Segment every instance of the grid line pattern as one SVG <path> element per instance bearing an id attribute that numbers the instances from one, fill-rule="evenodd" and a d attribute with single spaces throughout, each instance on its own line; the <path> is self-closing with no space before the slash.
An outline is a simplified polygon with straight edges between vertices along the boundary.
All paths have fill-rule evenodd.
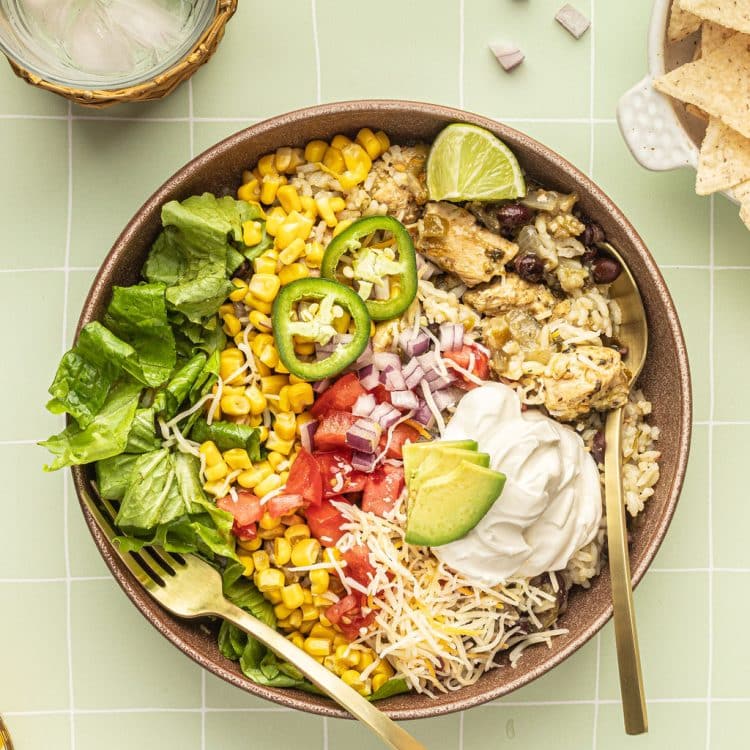
<path id="1" fill-rule="evenodd" d="M 39 185 L 23 176 L 41 167 L 57 180 L 47 199 L 46 223 L 57 240 L 28 253 L 20 231 L 38 217 L 9 191 L 0 205 L 0 224 L 8 234 L 0 266 L 0 295 L 7 321 L 28 322 L 11 303 L 13 291 L 33 283 L 43 303 L 28 313 L 34 331 L 59 330 L 63 352 L 70 342 L 79 308 L 104 254 L 129 217 L 160 182 L 182 164 L 233 131 L 283 111 L 326 101 L 385 96 L 434 100 L 496 117 L 550 145 L 593 176 L 631 218 L 657 259 L 680 310 L 690 350 L 696 393 L 696 441 L 682 502 L 664 547 L 636 595 L 651 717 L 651 741 L 666 747 L 678 739 L 686 750 L 735 748 L 750 699 L 750 657 L 728 653 L 729 622 L 741 622 L 750 611 L 742 602 L 729 602 L 726 592 L 750 584 L 750 552 L 729 548 L 733 525 L 725 519 L 730 500 L 740 501 L 745 468 L 726 446 L 747 444 L 750 408 L 729 398 L 750 363 L 746 353 L 727 366 L 733 343 L 725 329 L 743 325 L 750 315 L 750 301 L 739 282 L 750 269 L 747 235 L 724 198 L 696 199 L 689 171 L 654 175 L 637 168 L 624 148 L 613 114 L 617 96 L 644 74 L 649 0 L 634 0 L 625 11 L 601 0 L 581 0 L 593 27 L 580 41 L 573 40 L 552 20 L 559 0 L 522 3 L 512 0 L 380 0 L 379 15 L 430 19 L 429 32 L 415 35 L 405 20 L 382 37 L 375 23 L 359 28 L 372 4 L 326 0 L 243 1 L 214 60 L 165 102 L 91 113 L 32 90 L 0 71 L 0 155 L 4 156 L 7 185 Z M 355 741 L 366 748 L 378 746 L 350 723 L 302 715 L 247 696 L 197 668 L 150 628 L 123 596 L 100 561 L 80 517 L 68 477 L 45 474 L 39 481 L 39 519 L 32 532 L 34 547 L 50 551 L 26 568 L 15 563 L 24 553 L 23 505 L 13 497 L 7 553 L 0 550 L 0 599 L 29 605 L 43 596 L 60 595 L 61 609 L 37 627 L 16 618 L 0 622 L 4 679 L 0 685 L 0 707 L 23 748 L 42 750 L 32 727 L 39 721 L 52 722 L 59 748 L 91 750 L 94 722 L 126 717 L 144 750 L 163 746 L 165 726 L 181 747 L 205 750 L 245 747 L 250 730 L 256 750 L 296 745 L 341 750 Z M 563 666 L 506 699 L 460 714 L 408 725 L 431 750 L 485 750 L 515 736 L 527 747 L 624 748 L 612 631 L 609 626 Z M 40 411 L 60 350 L 56 333 L 42 359 L 20 376 L 7 366 L 0 375 L 5 393 L 23 389 L 27 418 L 8 419 L 0 429 L 0 458 L 20 472 L 37 476 L 44 457 L 34 444 L 61 424 Z M 273 86 L 279 63 L 270 63 L 265 38 L 295 38 L 284 65 L 306 81 L 305 86 Z M 485 45 L 506 37 L 526 51 L 525 64 L 508 76 L 495 63 Z M 679 618 L 662 605 L 676 589 L 697 592 L 690 633 L 678 633 Z M 44 674 L 12 654 L 39 642 Z M 22 133 L 39 134 L 40 155 L 13 146 Z M 347 57 L 345 43 L 357 23 L 363 60 Z M 9 363 L 27 357 L 27 341 L 9 339 Z M 445 85 L 439 98 L 426 92 L 435 78 Z M 55 137 L 65 149 L 44 151 L 45 139 Z M 678 718 L 691 706 L 691 733 Z M 113 737 L 113 748 L 126 747 L 127 737 Z M 378 54 L 368 54 L 366 40 L 377 41 Z M 31 689 L 45 675 L 45 690 Z"/>

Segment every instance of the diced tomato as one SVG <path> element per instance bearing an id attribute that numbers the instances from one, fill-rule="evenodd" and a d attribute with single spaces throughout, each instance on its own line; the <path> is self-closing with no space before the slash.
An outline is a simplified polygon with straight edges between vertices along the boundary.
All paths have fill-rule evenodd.
<path id="1" fill-rule="evenodd" d="M 352 547 L 342 553 L 342 558 L 347 564 L 344 571 L 346 576 L 351 578 L 365 587 L 369 586 L 375 574 L 375 570 L 369 560 L 369 551 L 366 546 L 360 544 Z"/>
<path id="2" fill-rule="evenodd" d="M 323 496 L 323 485 L 319 465 L 310 452 L 301 448 L 292 464 L 285 488 L 286 494 L 298 494 L 302 496 L 305 507 L 320 504 Z"/>
<path id="3" fill-rule="evenodd" d="M 310 410 L 311 414 L 317 418 L 333 411 L 346 411 L 351 409 L 359 396 L 367 393 L 361 385 L 355 373 L 349 373 L 341 377 L 320 395 L 316 397 L 315 401 Z"/>
<path id="4" fill-rule="evenodd" d="M 286 493 L 273 496 L 267 503 L 265 508 L 271 517 L 278 518 L 282 516 L 291 515 L 304 506 L 303 496 L 300 494 L 290 494 Z"/>
<path id="5" fill-rule="evenodd" d="M 232 531 L 232 532 L 237 538 L 243 541 L 251 541 L 257 537 L 257 524 L 255 523 L 244 526 L 238 526 L 235 520 Z"/>
<path id="6" fill-rule="evenodd" d="M 351 465 L 352 454 L 347 450 L 329 452 L 321 452 L 313 455 L 319 466 L 322 479 L 322 493 L 324 497 L 330 497 L 334 495 L 360 492 L 364 489 L 368 475 L 358 470 L 354 470 Z"/>
<path id="7" fill-rule="evenodd" d="M 384 385 L 379 384 L 370 392 L 375 396 L 377 403 L 391 403 L 391 399 L 390 392 L 386 389 Z"/>
<path id="8" fill-rule="evenodd" d="M 368 478 L 363 493 L 361 506 L 363 511 L 368 511 L 383 517 L 387 512 L 391 511 L 404 486 L 404 471 L 402 466 L 394 466 L 386 464 L 376 469 Z"/>
<path id="9" fill-rule="evenodd" d="M 443 357 L 454 362 L 460 367 L 470 372 L 477 377 L 483 380 L 487 380 L 489 376 L 489 361 L 487 355 L 475 347 L 465 344 L 460 350 L 443 352 Z M 453 370 L 455 374 L 459 375 L 460 380 L 455 385 L 466 390 L 475 388 L 478 384 L 473 382 L 457 371 Z"/>
<path id="10" fill-rule="evenodd" d="M 357 417 L 346 411 L 330 411 L 321 420 L 315 432 L 314 439 L 316 450 L 321 451 L 329 451 L 346 447 L 346 431 L 357 421 Z"/>
<path id="11" fill-rule="evenodd" d="M 305 512 L 306 520 L 311 532 L 312 536 L 319 540 L 323 546 L 329 547 L 333 546 L 343 534 L 341 526 L 346 521 L 340 511 L 331 504 L 331 500 L 349 502 L 345 497 L 338 495 L 324 499 L 320 505 L 308 507 Z"/>
<path id="12" fill-rule="evenodd" d="M 333 624 L 337 624 L 348 640 L 355 640 L 360 634 L 360 628 L 369 626 L 374 619 L 376 613 L 370 612 L 366 615 L 362 615 L 362 607 L 366 602 L 366 598 L 360 593 L 356 592 L 344 597 L 326 610 L 326 618 Z"/>
<path id="13" fill-rule="evenodd" d="M 255 523 L 263 517 L 264 510 L 259 501 L 259 497 L 248 491 L 238 491 L 236 502 L 231 495 L 227 495 L 221 498 L 217 499 L 216 504 L 219 508 L 230 513 L 234 516 L 236 527 L 244 527 Z"/>
<path id="14" fill-rule="evenodd" d="M 402 449 L 405 442 L 418 442 L 420 438 L 420 433 L 413 427 L 405 423 L 401 423 L 395 427 L 386 455 L 386 457 L 400 459 L 402 458 Z M 381 452 L 385 449 L 387 438 L 387 431 L 384 431 L 380 441 L 378 450 Z"/>

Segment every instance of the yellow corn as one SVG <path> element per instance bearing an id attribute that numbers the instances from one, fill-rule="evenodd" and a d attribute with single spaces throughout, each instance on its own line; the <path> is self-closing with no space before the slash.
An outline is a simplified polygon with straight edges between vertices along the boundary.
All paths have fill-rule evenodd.
<path id="1" fill-rule="evenodd" d="M 253 340 L 250 345 L 251 350 L 256 357 L 259 357 L 266 346 L 274 344 L 274 340 L 272 335 L 264 333 L 259 333 Z"/>
<path id="2" fill-rule="evenodd" d="M 325 638 L 317 638 L 309 637 L 304 641 L 303 648 L 307 653 L 313 656 L 328 656 L 331 652 L 331 641 Z"/>
<path id="3" fill-rule="evenodd" d="M 335 647 L 335 657 L 345 664 L 349 667 L 356 667 L 359 662 L 359 652 L 353 649 L 350 649 L 348 645 L 339 645 Z"/>
<path id="4" fill-rule="evenodd" d="M 294 211 L 302 211 L 302 204 L 297 189 L 291 185 L 284 185 L 277 190 L 277 197 L 281 205 L 287 213 Z"/>
<path id="5" fill-rule="evenodd" d="M 360 670 L 363 670 L 369 666 L 374 662 L 375 658 L 374 652 L 370 649 L 367 649 L 360 652 L 359 661 L 359 666 Z"/>
<path id="6" fill-rule="evenodd" d="M 341 150 L 346 146 L 352 143 L 350 139 L 342 134 L 338 134 L 331 140 L 331 146 L 336 149 Z"/>
<path id="7" fill-rule="evenodd" d="M 295 354 L 302 355 L 311 355 L 315 353 L 315 347 L 314 343 L 309 342 L 301 343 L 294 343 Z"/>
<path id="8" fill-rule="evenodd" d="M 341 561 L 342 555 L 339 549 L 335 547 L 329 547 L 324 549 L 324 559 L 326 562 Z"/>
<path id="9" fill-rule="evenodd" d="M 276 372 L 276 373 L 288 375 L 290 374 L 288 369 L 286 367 L 281 360 L 280 360 L 276 367 L 274 368 Z"/>
<path id="10" fill-rule="evenodd" d="M 270 567 L 255 574 L 254 581 L 258 589 L 263 592 L 275 589 L 280 589 L 284 586 L 285 580 L 283 572 L 278 569 Z"/>
<path id="11" fill-rule="evenodd" d="M 268 454 L 267 459 L 270 465 L 273 467 L 274 471 L 277 471 L 279 465 L 288 460 L 285 456 L 277 452 L 273 451 Z"/>
<path id="12" fill-rule="evenodd" d="M 274 605 L 281 603 L 281 594 L 279 589 L 273 589 L 264 593 L 265 599 Z"/>
<path id="13" fill-rule="evenodd" d="M 258 180 L 250 173 L 251 179 L 244 184 L 238 189 L 237 194 L 238 199 L 250 202 L 257 201 L 260 197 L 260 185 Z"/>
<path id="14" fill-rule="evenodd" d="M 324 593 L 328 590 L 330 577 L 327 569 L 322 569 L 311 570 L 309 574 L 311 585 L 311 591 L 313 595 L 320 595 Z"/>
<path id="15" fill-rule="evenodd" d="M 245 364 L 245 359 L 244 354 L 238 349 L 232 348 L 222 350 L 220 357 L 220 374 L 223 381 L 229 384 L 242 381 L 242 375 L 232 378 L 235 372 Z"/>
<path id="16" fill-rule="evenodd" d="M 303 619 L 302 612 L 298 609 L 294 609 L 288 618 L 288 626 L 292 629 L 298 629 L 302 625 Z M 282 592 L 282 598 L 283 596 L 283 590 Z"/>
<path id="17" fill-rule="evenodd" d="M 342 334 L 347 332 L 351 321 L 351 315 L 347 311 L 343 311 L 343 314 L 333 320 L 333 326 L 337 332 Z"/>
<path id="18" fill-rule="evenodd" d="M 367 152 L 359 144 L 351 143 L 342 148 L 341 152 L 346 166 L 346 171 L 338 177 L 342 190 L 348 190 L 365 180 L 372 166 L 372 162 Z"/>
<path id="19" fill-rule="evenodd" d="M 224 413 L 230 416 L 243 416 L 250 413 L 250 403 L 246 396 L 242 395 L 228 395 L 222 397 L 220 403 L 221 408 Z"/>
<path id="20" fill-rule="evenodd" d="M 293 440 L 285 440 L 281 438 L 273 430 L 269 432 L 268 438 L 266 441 L 266 446 L 268 450 L 278 452 L 288 456 L 291 452 L 293 447 Z"/>
<path id="21" fill-rule="evenodd" d="M 380 659 L 376 665 L 374 669 L 374 674 L 382 674 L 389 678 L 393 677 L 395 673 L 394 669 L 388 661 L 384 659 Z"/>
<path id="22" fill-rule="evenodd" d="M 268 477 L 273 474 L 272 467 L 265 462 L 249 470 L 245 471 L 238 475 L 237 480 L 241 487 L 248 489 L 254 488 L 261 482 Z"/>
<path id="23" fill-rule="evenodd" d="M 387 675 L 381 674 L 374 674 L 372 677 L 372 691 L 375 692 L 379 690 L 384 684 L 388 682 L 389 678 Z"/>
<path id="24" fill-rule="evenodd" d="M 328 145 L 324 140 L 314 140 L 307 143 L 304 152 L 304 157 L 307 162 L 318 162 L 322 161 L 324 155 Z"/>
<path id="25" fill-rule="evenodd" d="M 287 218 L 278 228 L 275 238 L 275 245 L 280 251 L 289 246 L 296 239 L 307 240 L 313 228 L 314 220 L 311 218 L 297 211 L 292 211 Z"/>
<path id="26" fill-rule="evenodd" d="M 228 336 L 233 337 L 239 333 L 242 329 L 242 326 L 238 318 L 233 314 L 228 314 L 223 317 L 223 329 Z"/>
<path id="27" fill-rule="evenodd" d="M 244 302 L 251 310 L 257 311 L 265 315 L 270 315 L 272 311 L 272 303 L 263 301 L 255 297 L 252 293 L 249 292 L 245 295 Z M 271 273 L 275 273 L 275 260 L 274 263 L 274 269 Z"/>
<path id="28" fill-rule="evenodd" d="M 293 545 L 302 540 L 310 537 L 311 533 L 309 527 L 305 524 L 295 524 L 288 526 L 283 536 L 289 540 L 289 543 Z"/>
<path id="29" fill-rule="evenodd" d="M 261 242 L 263 235 L 263 230 L 260 222 L 253 220 L 249 220 L 242 223 L 243 239 L 244 244 L 250 247 L 256 245 Z"/>
<path id="30" fill-rule="evenodd" d="M 306 424 L 312 421 L 315 421 L 315 419 L 308 411 L 303 411 L 298 415 L 297 420 L 297 431 L 299 435 L 302 428 Z"/>
<path id="31" fill-rule="evenodd" d="M 206 478 L 209 482 L 215 482 L 226 477 L 228 473 L 228 468 L 225 462 L 223 460 L 209 467 L 207 466 L 204 473 Z"/>
<path id="32" fill-rule="evenodd" d="M 253 552 L 257 550 L 261 547 L 263 541 L 257 538 L 250 540 L 238 540 L 237 543 L 240 548 L 247 551 Z"/>
<path id="33" fill-rule="evenodd" d="M 318 618 L 318 613 L 317 608 L 310 603 L 303 603 L 301 606 L 302 622 L 315 622 Z"/>
<path id="34" fill-rule="evenodd" d="M 334 147 L 328 147 L 324 155 L 322 163 L 328 169 L 332 172 L 338 175 L 344 171 L 346 167 L 345 161 L 342 152 L 338 149 Z"/>
<path id="35" fill-rule="evenodd" d="M 278 276 L 273 274 L 263 274 L 255 273 L 251 279 L 249 285 L 249 289 L 251 294 L 262 301 L 271 302 L 275 299 L 280 287 L 280 281 Z"/>
<path id="36" fill-rule="evenodd" d="M 279 253 L 279 261 L 284 265 L 288 265 L 294 263 L 299 258 L 303 256 L 305 252 L 305 244 L 303 239 L 297 236 L 286 248 Z"/>
<path id="37" fill-rule="evenodd" d="M 333 228 L 332 236 L 335 237 L 338 235 L 351 225 L 355 220 L 353 219 L 347 219 L 338 223 L 334 229 Z"/>
<path id="38" fill-rule="evenodd" d="M 286 219 L 287 215 L 283 208 L 277 206 L 269 212 L 266 223 L 266 230 L 268 234 L 275 237 L 279 229 Z"/>
<path id="39" fill-rule="evenodd" d="M 247 282 L 239 278 L 233 278 L 232 283 L 235 288 L 229 295 L 229 299 L 234 302 L 241 302 L 247 293 L 248 289 Z"/>
<path id="40" fill-rule="evenodd" d="M 284 587 L 282 590 L 282 601 L 290 610 L 294 610 L 302 606 L 304 602 L 304 596 L 302 587 L 298 582 Z"/>
<path id="41" fill-rule="evenodd" d="M 294 414 L 290 412 L 281 412 L 276 415 L 276 418 L 274 424 L 274 431 L 279 438 L 288 441 L 293 441 L 296 433 L 296 419 Z M 290 390 L 295 386 L 290 386 Z"/>
<path id="42" fill-rule="evenodd" d="M 238 553 L 238 558 L 240 562 L 244 568 L 244 575 L 248 577 L 252 577 L 255 569 L 254 562 L 251 555 L 247 554 L 242 554 Z"/>
<path id="43" fill-rule="evenodd" d="M 267 344 L 262 350 L 258 357 L 259 361 L 271 368 L 275 368 L 279 362 L 279 355 L 276 347 L 272 344 Z"/>
<path id="44" fill-rule="evenodd" d="M 324 252 L 324 249 L 322 243 L 315 241 L 306 245 L 305 261 L 308 266 L 312 268 L 319 268 L 321 264 Z"/>
<path id="45" fill-rule="evenodd" d="M 275 154 L 271 153 L 263 156 L 258 160 L 257 169 L 261 176 L 272 175 L 276 173 L 275 162 Z"/>
<path id="46" fill-rule="evenodd" d="M 222 479 L 214 482 L 206 482 L 202 485 L 205 492 L 218 498 L 224 496 L 226 493 L 226 479 Z"/>
<path id="47" fill-rule="evenodd" d="M 300 166 L 305 163 L 304 152 L 302 148 L 293 148 L 291 151 L 291 155 L 289 163 L 285 171 L 288 174 L 293 174 L 297 169 Z"/>
<path id="48" fill-rule="evenodd" d="M 278 394 L 284 386 L 288 384 L 288 377 L 285 375 L 278 375 L 272 375 L 261 377 L 261 391 L 265 394 Z M 271 447 L 270 450 L 274 450 Z"/>
<path id="49" fill-rule="evenodd" d="M 272 327 L 271 319 L 265 314 L 258 310 L 252 310 L 249 314 L 249 322 L 258 330 L 264 332 L 271 331 Z"/>
<path id="50" fill-rule="evenodd" d="M 281 147 L 275 152 L 274 159 L 274 167 L 279 173 L 287 171 L 292 159 L 292 149 L 289 147 Z"/>
<path id="51" fill-rule="evenodd" d="M 294 566 L 306 566 L 316 564 L 320 548 L 320 544 L 317 539 L 311 538 L 305 538 L 295 542 L 292 548 L 291 561 Z"/>
<path id="52" fill-rule="evenodd" d="M 289 617 L 292 611 L 292 609 L 286 606 L 283 602 L 283 588 L 281 592 L 282 596 L 282 602 L 278 604 L 274 607 L 274 613 L 279 620 L 283 620 Z"/>
<path id="53" fill-rule="evenodd" d="M 295 632 L 287 636 L 292 643 L 299 648 L 303 648 L 304 644 L 304 637 L 299 632 Z"/>
<path id="54" fill-rule="evenodd" d="M 222 461 L 222 456 L 214 442 L 210 441 L 206 441 L 200 445 L 199 452 L 205 457 L 206 465 L 210 467 L 219 463 Z"/>
<path id="55" fill-rule="evenodd" d="M 278 474 L 271 474 L 256 485 L 255 490 L 256 494 L 261 497 L 272 491 L 277 489 L 281 486 L 282 481 Z M 280 523 L 276 525 L 280 527 Z"/>
<path id="56" fill-rule="evenodd" d="M 313 604 L 320 609 L 319 610 L 323 611 L 332 605 L 332 602 L 326 597 L 319 595 L 313 595 Z M 322 624 L 329 625 L 331 624 L 327 621 Z M 320 614 L 321 618 L 323 617 L 323 614 Z"/>
<path id="57" fill-rule="evenodd" d="M 304 523 L 304 519 L 301 515 L 294 513 L 294 514 L 282 516 L 281 520 L 284 525 L 288 526 L 292 526 L 296 524 L 300 524 Z"/>
<path id="58" fill-rule="evenodd" d="M 291 408 L 295 414 L 300 414 L 304 411 L 305 407 L 313 404 L 314 400 L 314 392 L 311 383 L 303 382 L 290 385 L 288 395 Z"/>
<path id="59" fill-rule="evenodd" d="M 331 205 L 331 198 L 327 196 L 323 196 L 315 199 L 316 206 L 319 214 L 329 227 L 334 227 L 338 221 Z"/>
<path id="60" fill-rule="evenodd" d="M 254 415 L 260 415 L 267 407 L 267 401 L 264 395 L 256 385 L 253 385 L 246 389 L 245 394 L 250 403 L 250 413 Z"/>
<path id="61" fill-rule="evenodd" d="M 288 480 L 289 475 L 289 471 L 287 470 L 283 471 L 279 474 L 282 484 L 286 484 Z"/>
<path id="62" fill-rule="evenodd" d="M 240 469 L 245 470 L 252 468 L 252 464 L 246 449 L 234 448 L 226 451 L 223 454 L 224 461 L 234 470 Z"/>
<path id="63" fill-rule="evenodd" d="M 390 147 L 390 141 L 386 133 L 381 130 L 375 133 L 375 136 L 378 140 L 381 146 L 381 154 L 388 150 Z"/>
<path id="64" fill-rule="evenodd" d="M 276 272 L 277 263 L 277 259 L 275 255 L 271 255 L 271 251 L 267 251 L 253 261 L 254 273 L 272 274 Z"/>
<path id="65" fill-rule="evenodd" d="M 264 176 L 261 185 L 261 195 L 260 200 L 262 204 L 270 205 L 275 201 L 278 190 L 282 185 L 286 184 L 286 178 L 280 175 L 273 174 Z"/>
<path id="66" fill-rule="evenodd" d="M 319 623 L 315 623 L 310 632 L 311 637 L 320 638 L 326 638 L 332 641 L 336 634 L 332 627 L 328 627 L 324 626 Z"/>
<path id="67" fill-rule="evenodd" d="M 338 633 L 337 634 L 334 639 L 334 647 L 337 647 L 343 645 L 348 647 L 349 642 L 342 634 Z M 330 607 L 330 601 L 329 604 Z"/>
<path id="68" fill-rule="evenodd" d="M 325 611 L 331 606 L 331 602 L 326 600 L 326 604 L 322 605 L 315 605 L 320 606 L 319 619 L 319 623 L 323 626 L 328 628 L 332 627 L 332 624 L 325 615 Z M 324 598 L 322 597 L 314 597 L 317 599 Z"/>
<path id="69" fill-rule="evenodd" d="M 279 525 L 280 523 L 279 519 L 271 516 L 268 512 L 264 512 L 264 513 L 259 522 L 259 526 L 261 529 L 268 530 L 273 528 Z"/>
<path id="70" fill-rule="evenodd" d="M 311 196 L 306 196 L 302 195 L 300 199 L 302 206 L 303 211 L 305 216 L 314 221 L 317 217 L 317 207 L 314 198 Z"/>
<path id="71" fill-rule="evenodd" d="M 269 431 L 268 428 L 263 425 L 259 426 L 259 439 L 260 443 L 264 443 L 267 439 Z M 266 463 L 268 462 L 263 462 Z"/>
<path id="72" fill-rule="evenodd" d="M 259 537 L 264 540 L 273 540 L 283 536 L 283 527 L 281 525 L 269 530 L 262 530 L 257 533 Z"/>
<path id="73" fill-rule="evenodd" d="M 277 403 L 277 409 L 282 412 L 291 410 L 291 407 L 288 396 L 289 386 L 287 385 L 280 390 L 279 395 L 279 399 Z"/>
<path id="74" fill-rule="evenodd" d="M 220 306 L 218 311 L 220 315 L 230 314 L 234 312 L 234 305 L 227 303 Z"/>
<path id="75" fill-rule="evenodd" d="M 308 277 L 310 274 L 309 268 L 305 264 L 299 263 L 294 263 L 284 267 L 279 271 L 279 277 L 281 285 L 284 286 L 294 281 Z"/>
<path id="76" fill-rule="evenodd" d="M 270 562 L 268 554 L 263 550 L 256 550 L 252 555 L 254 566 L 257 574 L 270 568 Z"/>
<path id="77" fill-rule="evenodd" d="M 357 134 L 356 141 L 367 153 L 372 160 L 376 159 L 381 153 L 381 143 L 370 128 L 362 128 Z"/>
<path id="78" fill-rule="evenodd" d="M 284 537 L 281 537 L 274 539 L 273 554 L 274 564 L 278 566 L 287 565 L 291 558 L 291 545 L 288 539 Z"/>

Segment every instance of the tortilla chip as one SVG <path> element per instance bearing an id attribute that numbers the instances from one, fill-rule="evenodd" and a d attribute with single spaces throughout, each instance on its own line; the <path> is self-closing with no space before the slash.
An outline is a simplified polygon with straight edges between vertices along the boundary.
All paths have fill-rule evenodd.
<path id="1" fill-rule="evenodd" d="M 686 103 L 692 104 L 719 118 L 730 127 L 750 139 L 750 43 L 745 35 L 735 34 L 719 48 L 697 61 L 685 64 L 654 81 L 654 87 L 659 91 Z"/>
<path id="2" fill-rule="evenodd" d="M 711 0 L 679 0 L 681 9 L 728 28 L 745 33 L 750 33 L 750 0 Z"/>
<path id="3" fill-rule="evenodd" d="M 701 31 L 701 48 L 705 54 L 709 54 L 713 52 L 729 39 L 736 31 L 726 28 L 710 21 L 707 21 L 702 24 Z"/>
<path id="4" fill-rule="evenodd" d="M 672 5 L 670 15 L 668 29 L 667 33 L 669 42 L 678 42 L 699 29 L 703 19 L 682 9 L 678 0 L 675 0 Z"/>
<path id="5" fill-rule="evenodd" d="M 733 188 L 732 192 L 734 196 L 740 203 L 740 218 L 750 230 L 750 179 Z"/>
<path id="6" fill-rule="evenodd" d="M 700 108 L 696 106 L 688 103 L 685 107 L 686 111 L 693 116 L 701 119 L 707 122 L 709 119 L 709 115 L 705 111 Z"/>
<path id="7" fill-rule="evenodd" d="M 729 128 L 716 118 L 711 118 L 700 151 L 696 183 L 696 194 L 707 195 L 722 190 L 726 190 L 750 179 L 750 140 Z"/>

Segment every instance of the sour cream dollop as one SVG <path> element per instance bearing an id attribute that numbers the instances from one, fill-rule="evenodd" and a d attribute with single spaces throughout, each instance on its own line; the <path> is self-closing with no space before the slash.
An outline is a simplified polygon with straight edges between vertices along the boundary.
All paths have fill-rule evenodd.
<path id="1" fill-rule="evenodd" d="M 507 478 L 502 494 L 478 525 L 462 539 L 433 549 L 435 556 L 453 569 L 486 584 L 493 585 L 512 577 L 533 577 L 547 571 L 564 569 L 574 553 L 595 538 L 601 520 L 602 506 L 599 472 L 581 437 L 572 429 L 549 418 L 535 410 L 522 411 L 520 399 L 512 389 L 500 383 L 488 383 L 469 392 L 462 398 L 445 432 L 445 440 L 473 439 L 478 442 L 480 451 L 489 453 L 491 468 L 504 473 Z"/>

